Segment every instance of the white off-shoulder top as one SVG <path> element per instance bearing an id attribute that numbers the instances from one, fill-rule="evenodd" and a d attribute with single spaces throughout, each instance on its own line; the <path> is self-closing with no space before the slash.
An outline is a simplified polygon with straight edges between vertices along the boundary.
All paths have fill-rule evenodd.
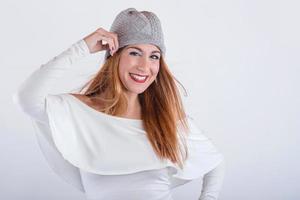
<path id="1" fill-rule="evenodd" d="M 168 160 L 159 160 L 146 137 L 146 133 L 143 127 L 142 120 L 117 117 L 97 111 L 69 93 L 51 94 L 50 91 L 57 81 L 62 78 L 64 73 L 71 69 L 72 64 L 90 53 L 84 40 L 80 40 L 32 73 L 21 85 L 13 97 L 14 102 L 27 114 L 31 117 L 40 148 L 52 169 L 64 180 L 86 194 L 87 198 L 101 200 L 107 199 L 114 200 L 124 199 L 133 200 L 172 200 L 171 190 L 178 186 L 199 178 L 203 178 L 203 185 L 200 200 L 217 199 L 224 177 L 224 157 L 196 125 L 193 119 L 188 115 L 187 119 L 190 131 L 186 139 L 189 153 L 183 169 L 179 168 Z"/>

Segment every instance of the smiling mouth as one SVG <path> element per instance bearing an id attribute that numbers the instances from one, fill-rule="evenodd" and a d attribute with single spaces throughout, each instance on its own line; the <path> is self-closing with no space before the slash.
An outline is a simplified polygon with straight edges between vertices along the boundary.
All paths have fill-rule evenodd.
<path id="1" fill-rule="evenodd" d="M 129 73 L 131 78 L 135 81 L 139 83 L 143 83 L 147 80 L 148 76 L 146 75 L 141 76 L 143 75 L 132 74 L 134 73 Z"/>

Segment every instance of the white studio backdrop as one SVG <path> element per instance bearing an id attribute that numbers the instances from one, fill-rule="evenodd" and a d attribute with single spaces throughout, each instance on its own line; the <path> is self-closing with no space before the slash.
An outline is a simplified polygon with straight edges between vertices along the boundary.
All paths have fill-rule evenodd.
<path id="1" fill-rule="evenodd" d="M 187 110 L 193 117 L 198 125 L 224 155 L 226 160 L 226 174 L 219 200 L 300 200 L 300 148 L 299 143 L 300 97 L 299 89 L 300 65 L 299 56 L 300 50 L 299 1 L 274 1 L 268 0 L 240 1 L 236 0 L 222 1 L 169 1 L 77 1 L 65 0 L 39 1 L 35 0 L 21 1 L 7 1 L 0 2 L 0 20 L 1 24 L 0 39 L 0 82 L 1 95 L 0 102 L 0 163 L 0 199 L 11 200 L 55 200 L 62 199 L 83 200 L 84 196 L 54 174 L 47 164 L 40 151 L 30 119 L 13 104 L 12 95 L 21 83 L 36 69 L 80 39 L 101 27 L 108 29 L 117 13 L 128 7 L 155 12 L 161 18 L 167 50 L 167 61 L 173 74 L 187 89 L 189 96 L 183 98 Z M 97 71 L 105 53 L 100 52 L 76 64 L 73 70 L 58 85 L 57 91 L 78 87 L 86 81 L 88 77 Z M 201 181 L 195 181 L 174 190 L 174 200 L 195 200 L 201 191 Z M 87 68 L 83 72 L 82 65 Z"/>

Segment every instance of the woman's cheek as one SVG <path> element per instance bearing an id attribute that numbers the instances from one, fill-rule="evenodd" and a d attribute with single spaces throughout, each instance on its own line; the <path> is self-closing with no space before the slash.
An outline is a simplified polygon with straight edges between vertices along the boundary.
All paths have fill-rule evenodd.
<path id="1" fill-rule="evenodd" d="M 153 74 L 156 75 L 158 74 L 159 70 L 159 66 L 157 66 L 153 67 L 154 71 L 153 69 Z"/>

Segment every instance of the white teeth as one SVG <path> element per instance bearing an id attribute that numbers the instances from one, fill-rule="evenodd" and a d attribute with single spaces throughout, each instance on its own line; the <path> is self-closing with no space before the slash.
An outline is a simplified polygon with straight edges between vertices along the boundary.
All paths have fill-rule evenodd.
<path id="1" fill-rule="evenodd" d="M 144 80 L 148 77 L 136 75 L 134 74 L 129 74 L 136 79 L 140 80 Z"/>

